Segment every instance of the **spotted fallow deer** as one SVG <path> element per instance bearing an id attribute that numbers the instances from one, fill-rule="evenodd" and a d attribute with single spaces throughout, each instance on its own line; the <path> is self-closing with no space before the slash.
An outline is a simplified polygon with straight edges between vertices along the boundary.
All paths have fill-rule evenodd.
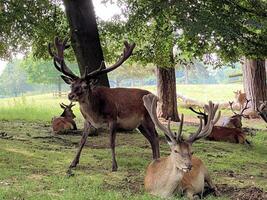
<path id="1" fill-rule="evenodd" d="M 139 130 L 151 144 L 154 159 L 160 158 L 158 135 L 155 129 L 153 122 L 143 104 L 142 97 L 151 93 L 148 91 L 139 89 L 119 88 L 110 88 L 99 86 L 94 86 L 93 83 L 98 79 L 100 75 L 105 74 L 115 69 L 121 65 L 130 57 L 135 46 L 135 44 L 129 44 L 128 42 L 124 42 L 125 47 L 123 51 L 122 55 L 116 63 L 106 69 L 104 61 L 98 70 L 88 73 L 86 73 L 81 77 L 76 76 L 67 66 L 64 60 L 64 51 L 67 45 L 67 38 L 63 42 L 56 37 L 54 43 L 57 52 L 53 52 L 50 43 L 48 49 L 50 54 L 53 58 L 56 69 L 62 73 L 61 77 L 68 85 L 70 83 L 71 91 L 68 95 L 69 101 L 76 101 L 79 103 L 81 112 L 86 121 L 93 127 L 98 128 L 107 126 L 109 128 L 110 138 L 110 143 L 112 155 L 112 171 L 117 171 L 117 164 L 115 156 L 115 144 L 116 130 L 121 129 L 130 130 L 138 128 Z M 86 142 L 88 135 L 88 131 L 84 131 L 81 139 L 79 148 L 76 155 L 69 168 L 68 172 L 79 163 L 79 160 L 82 149 Z"/>
<path id="2" fill-rule="evenodd" d="M 229 102 L 230 107 L 233 113 L 233 115 L 229 117 L 226 117 L 224 118 L 221 126 L 223 127 L 236 128 L 242 128 L 242 117 L 244 118 L 248 118 L 245 114 L 244 116 L 244 111 L 248 109 L 248 103 L 251 101 L 246 99 L 246 101 L 245 105 L 241 111 L 239 112 L 241 113 L 236 113 L 233 108 L 233 103 L 235 102 Z"/>
<path id="3" fill-rule="evenodd" d="M 202 118 L 200 118 L 200 125 L 196 133 L 191 135 L 187 140 L 184 140 L 182 136 L 183 120 L 183 115 L 181 115 L 181 121 L 179 126 L 178 133 L 172 133 L 170 126 L 170 119 L 166 128 L 158 119 L 156 113 L 156 108 L 158 99 L 154 94 L 150 94 L 143 97 L 144 104 L 150 115 L 154 123 L 165 135 L 171 150 L 171 152 L 169 156 L 154 160 L 148 165 L 144 181 L 145 190 L 151 194 L 165 198 L 173 196 L 176 192 L 183 191 L 189 199 L 193 199 L 195 195 L 203 192 L 205 182 L 212 189 L 216 190 L 215 186 L 212 182 L 204 163 L 198 158 L 192 155 L 192 146 L 193 142 L 210 134 L 213 126 L 218 120 L 220 116 L 220 111 L 215 119 L 215 115 L 219 105 L 215 105 L 210 101 L 209 105 L 205 105 L 205 110 L 209 113 L 208 122 L 202 129 Z"/>
<path id="4" fill-rule="evenodd" d="M 258 109 L 257 107 L 257 111 L 258 113 L 265 122 L 267 123 L 267 101 L 263 101 L 265 102 L 262 102 L 260 106 L 259 107 Z"/>
<path id="5" fill-rule="evenodd" d="M 52 120 L 52 127 L 53 133 L 58 134 L 60 134 L 65 132 L 68 130 L 77 130 L 77 127 L 75 121 L 73 120 L 76 116 L 74 114 L 72 110 L 72 107 L 76 105 L 71 103 L 69 105 L 67 105 L 63 103 L 60 104 L 60 107 L 64 110 L 60 117 L 54 117 Z"/>

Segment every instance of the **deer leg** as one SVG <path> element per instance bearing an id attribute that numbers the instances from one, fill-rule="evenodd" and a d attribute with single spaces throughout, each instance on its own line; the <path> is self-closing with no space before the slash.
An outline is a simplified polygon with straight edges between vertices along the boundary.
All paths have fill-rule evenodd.
<path id="1" fill-rule="evenodd" d="M 88 135 L 89 133 L 88 131 L 84 131 L 82 137 L 80 141 L 80 144 L 77 152 L 74 159 L 69 167 L 69 168 L 73 168 L 76 167 L 79 162 L 80 157 L 81 153 L 82 150 L 87 140 Z"/>
<path id="2" fill-rule="evenodd" d="M 220 193 L 217 189 L 217 188 L 213 183 L 208 173 L 206 171 L 205 176 L 205 181 L 210 189 L 214 191 L 214 196 L 220 196 Z"/>
<path id="3" fill-rule="evenodd" d="M 150 119 L 150 122 L 146 122 L 146 121 L 141 124 L 138 128 L 141 133 L 145 136 L 151 145 L 152 149 L 153 157 L 153 159 L 156 159 L 160 157 L 159 144 L 158 133 L 157 133 L 153 123 Z"/>
<path id="4" fill-rule="evenodd" d="M 112 171 L 117 171 L 118 166 L 117 165 L 116 157 L 115 152 L 115 147 L 116 131 L 116 127 L 115 123 L 110 123 L 109 127 L 110 135 L 110 145 L 112 153 Z"/>

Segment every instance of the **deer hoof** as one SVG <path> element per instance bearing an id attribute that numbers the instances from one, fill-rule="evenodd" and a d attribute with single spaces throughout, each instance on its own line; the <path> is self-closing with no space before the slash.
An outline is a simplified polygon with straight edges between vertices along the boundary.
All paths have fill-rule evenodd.
<path id="1" fill-rule="evenodd" d="M 74 173 L 73 173 L 71 168 L 69 168 L 66 173 L 66 176 L 69 177 L 74 176 Z"/>
<path id="2" fill-rule="evenodd" d="M 117 168 L 117 164 L 116 166 L 112 166 L 112 172 L 116 172 L 118 167 Z"/>

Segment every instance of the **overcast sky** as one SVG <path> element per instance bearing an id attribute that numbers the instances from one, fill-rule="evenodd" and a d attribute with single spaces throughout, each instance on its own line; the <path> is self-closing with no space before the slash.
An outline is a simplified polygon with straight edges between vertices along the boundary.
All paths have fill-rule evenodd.
<path id="1" fill-rule="evenodd" d="M 113 15 L 118 14 L 120 13 L 120 9 L 114 4 L 109 4 L 105 5 L 101 4 L 101 1 L 99 0 L 93 0 L 93 2 L 95 9 L 96 15 L 100 18 L 104 20 L 109 20 Z M 6 65 L 7 62 L 3 61 L 0 60 L 0 74 L 1 74 Z"/>

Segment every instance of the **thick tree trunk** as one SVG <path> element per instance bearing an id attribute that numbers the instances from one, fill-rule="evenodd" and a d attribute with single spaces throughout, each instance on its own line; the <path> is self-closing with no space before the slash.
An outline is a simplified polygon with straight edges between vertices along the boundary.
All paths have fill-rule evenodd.
<path id="1" fill-rule="evenodd" d="M 97 27 L 96 19 L 93 5 L 92 0 L 63 0 L 65 6 L 67 18 L 69 22 L 71 33 L 71 38 L 72 46 L 74 50 L 80 70 L 80 74 L 83 75 L 87 69 L 88 73 L 97 69 L 98 69 L 102 61 L 104 60 Z M 106 74 L 98 78 L 99 80 L 98 85 L 109 86 L 107 75 Z"/>
<path id="2" fill-rule="evenodd" d="M 172 121 L 180 121 L 177 108 L 176 86 L 175 69 L 176 68 L 167 68 L 157 67 L 156 73 L 157 75 L 157 91 L 159 99 L 158 111 L 158 116 L 167 119 L 171 118 Z"/>
<path id="3" fill-rule="evenodd" d="M 266 78 L 265 61 L 263 60 L 257 60 L 245 59 L 245 62 L 243 66 L 243 80 L 244 88 L 246 95 L 247 99 L 251 99 L 251 108 L 255 110 L 259 106 L 260 102 L 260 101 L 264 101 L 267 100 L 267 91 Z"/>

